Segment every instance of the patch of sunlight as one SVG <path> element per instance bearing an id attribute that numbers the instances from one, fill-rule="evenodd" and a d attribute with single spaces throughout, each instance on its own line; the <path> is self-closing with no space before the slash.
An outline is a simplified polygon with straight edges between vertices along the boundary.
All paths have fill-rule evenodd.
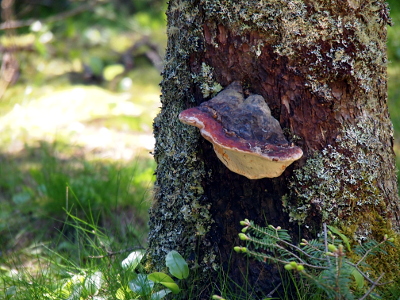
<path id="1" fill-rule="evenodd" d="M 389 65 L 387 69 L 389 80 L 390 82 L 391 77 L 399 77 L 400 75 L 400 64 L 389 64 Z"/>
<path id="2" fill-rule="evenodd" d="M 36 38 L 34 34 L 32 33 L 28 33 L 30 34 L 23 34 L 10 36 L 6 35 L 2 35 L 0 38 L 0 42 L 3 47 L 19 46 L 21 47 L 28 46 L 34 44 Z"/>
<path id="3" fill-rule="evenodd" d="M 134 122 L 146 123 L 141 128 L 151 128 L 152 120 L 156 115 L 159 104 L 159 91 L 151 93 L 138 92 L 136 96 L 130 93 L 113 93 L 95 86 L 77 86 L 55 92 L 14 105 L 12 110 L 0 117 L 0 143 L 6 152 L 13 152 L 21 150 L 24 146 L 38 140 L 43 140 L 51 142 L 57 139 L 61 139 L 71 144 L 83 145 L 87 150 L 98 153 L 100 157 L 105 157 L 119 159 L 130 159 L 143 150 L 150 151 L 154 146 L 154 139 L 150 130 L 139 134 L 133 133 L 132 131 L 122 130 L 101 124 L 97 126 L 89 121 L 96 119 L 107 118 L 115 116 L 123 116 Z M 146 103 L 137 98 L 146 98 Z"/>
<path id="4" fill-rule="evenodd" d="M 75 68 L 75 65 L 70 63 L 66 63 L 65 61 L 61 59 L 54 58 L 49 61 L 47 61 L 44 59 L 37 59 L 36 64 L 36 70 L 41 73 L 47 77 L 56 76 L 60 76 L 66 73 L 74 70 L 78 71 L 82 68 L 80 66 Z"/>

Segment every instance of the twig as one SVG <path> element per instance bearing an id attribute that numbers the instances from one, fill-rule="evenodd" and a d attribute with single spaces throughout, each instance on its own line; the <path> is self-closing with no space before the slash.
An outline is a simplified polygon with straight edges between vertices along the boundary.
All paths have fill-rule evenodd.
<path id="1" fill-rule="evenodd" d="M 107 251 L 107 254 L 103 255 L 93 256 L 88 256 L 88 258 L 97 259 L 106 258 L 104 257 L 109 257 L 120 254 L 131 251 L 135 250 L 144 249 L 144 247 L 140 246 L 135 246 L 137 247 L 133 247 L 129 248 L 114 252 L 111 251 Z"/>
<path id="2" fill-rule="evenodd" d="M 293 248 L 303 255 L 316 260 L 320 261 L 324 261 L 325 259 L 318 258 L 313 256 L 309 254 L 299 247 L 298 247 L 295 245 L 282 239 L 277 236 L 271 234 L 267 232 L 261 230 L 256 226 L 250 225 L 250 228 L 253 230 L 269 236 L 281 243 Z M 294 255 L 293 253 L 287 250 L 281 246 L 277 244 L 274 244 L 279 248 L 280 248 L 284 249 L 291 254 Z M 257 241 L 259 243 L 264 244 L 263 242 Z M 304 261 L 302 260 L 300 259 L 300 261 Z"/>
<path id="3" fill-rule="evenodd" d="M 375 288 L 378 284 L 379 280 L 383 277 L 385 273 L 382 273 L 377 279 L 371 286 L 370 289 L 358 300 L 362 300 L 366 299 L 366 298 Z"/>
<path id="4" fill-rule="evenodd" d="M 32 52 L 36 51 L 33 46 L 33 42 L 32 44 L 22 45 L 24 46 L 19 45 L 15 45 L 13 44 L 9 46 L 6 46 L 0 45 L 0 53 L 13 52 L 19 52 L 23 51 Z"/>
<path id="5" fill-rule="evenodd" d="M 356 265 L 360 265 L 362 261 L 364 261 L 369 254 L 370 253 L 374 250 L 378 248 L 387 241 L 385 240 L 379 243 L 367 250 L 363 256 L 361 258 Z"/>
<path id="6" fill-rule="evenodd" d="M 274 257 L 265 253 L 260 253 L 247 250 L 246 253 L 257 258 L 258 257 L 263 259 L 263 261 L 265 260 L 269 260 L 276 263 L 277 262 L 284 264 L 289 264 L 291 261 L 280 259 L 276 257 Z M 299 263 L 303 265 L 304 266 L 309 267 L 313 269 L 320 269 L 324 270 L 329 269 L 326 267 L 315 265 L 310 264 L 301 259 L 300 257 L 296 255 L 291 252 L 287 251 L 287 252 L 299 261 Z"/>
<path id="7" fill-rule="evenodd" d="M 380 280 L 374 281 L 368 277 L 368 275 L 363 272 L 358 266 L 358 262 L 357 264 L 354 264 L 348 261 L 345 263 L 355 268 L 367 281 L 373 285 L 380 286 L 386 285 L 392 282 L 392 281 L 387 282 L 378 284 L 377 282 Z M 379 279 L 382 277 L 380 276 L 378 279 Z"/>
<path id="8" fill-rule="evenodd" d="M 325 247 L 325 251 L 326 253 L 328 252 L 328 248 L 327 231 L 327 226 L 325 222 L 323 224 L 324 243 Z M 326 255 L 327 262 L 329 267 L 331 267 L 331 262 L 329 257 L 327 256 Z"/>
<path id="9" fill-rule="evenodd" d="M 273 295 L 282 284 L 281 282 L 269 293 L 268 293 L 266 297 L 271 298 Z"/>

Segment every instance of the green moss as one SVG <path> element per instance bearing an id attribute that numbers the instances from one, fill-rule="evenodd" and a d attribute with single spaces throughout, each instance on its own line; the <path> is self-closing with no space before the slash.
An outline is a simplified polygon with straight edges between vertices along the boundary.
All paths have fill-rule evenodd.
<path id="1" fill-rule="evenodd" d="M 394 286 L 397 288 L 400 282 L 399 280 L 398 271 L 400 267 L 400 235 L 392 230 L 386 220 L 384 220 L 378 213 L 370 212 L 372 213 L 365 216 L 364 222 L 368 224 L 368 227 L 372 229 L 368 236 L 379 242 L 383 241 L 385 235 L 389 238 L 394 238 L 393 243 L 385 245 L 382 249 L 383 250 L 367 257 L 365 262 L 371 267 L 367 267 L 370 278 L 377 278 L 383 274 L 384 276 L 380 283 L 386 283 L 377 288 L 383 299 L 392 299 L 393 295 L 390 293 L 390 289 Z M 354 233 L 358 231 L 358 226 L 354 225 L 346 227 L 342 227 L 341 230 L 347 237 L 354 237 Z M 346 254 L 352 261 L 358 261 L 361 259 L 360 255 L 353 251 Z M 365 236 L 358 236 L 358 238 L 353 241 L 357 243 L 363 244 L 370 239 Z M 385 296 L 388 292 L 389 296 Z"/>

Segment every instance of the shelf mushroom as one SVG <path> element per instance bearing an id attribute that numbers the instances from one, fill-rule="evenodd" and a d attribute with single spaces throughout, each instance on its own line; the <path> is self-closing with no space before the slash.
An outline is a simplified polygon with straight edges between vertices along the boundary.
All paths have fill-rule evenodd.
<path id="1" fill-rule="evenodd" d="M 250 179 L 271 178 L 280 176 L 291 163 L 302 157 L 303 152 L 299 147 L 289 144 L 285 137 L 278 121 L 271 116 L 271 112 L 263 97 L 259 95 L 251 95 L 244 100 L 243 90 L 240 82 L 235 81 L 213 98 L 197 107 L 187 109 L 178 114 L 181 122 L 199 128 L 202 136 L 213 144 L 214 151 L 220 160 L 232 171 Z"/>

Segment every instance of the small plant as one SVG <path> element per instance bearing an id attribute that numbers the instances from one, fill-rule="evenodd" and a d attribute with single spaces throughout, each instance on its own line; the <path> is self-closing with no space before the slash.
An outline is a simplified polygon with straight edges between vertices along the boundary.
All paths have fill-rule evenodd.
<path id="1" fill-rule="evenodd" d="M 135 275 L 128 285 L 130 290 L 142 299 L 145 300 L 158 300 L 164 298 L 168 293 L 178 294 L 181 290 L 172 278 L 168 274 L 161 272 L 154 272 L 150 274 L 137 273 L 133 272 Z M 177 251 L 173 250 L 166 255 L 166 265 L 171 275 L 179 279 L 186 279 L 189 274 L 189 269 L 187 263 Z M 144 255 L 144 250 L 138 250 L 131 253 L 126 259 L 122 261 L 122 267 L 127 270 L 134 271 L 140 263 L 141 260 Z M 117 293 L 116 297 L 121 300 L 125 299 L 124 292 L 121 288 Z M 165 289 L 156 289 L 155 284 L 160 284 L 167 288 Z"/>
<path id="2" fill-rule="evenodd" d="M 144 250 L 136 250 L 131 253 L 121 263 L 123 271 L 114 278 L 121 286 L 115 293 L 115 298 L 121 300 L 135 299 L 146 300 L 160 300 L 170 293 L 177 294 L 182 290 L 168 274 L 161 272 L 155 272 L 147 275 L 143 273 L 135 273 L 145 252 Z M 69 300 L 82 299 L 96 299 L 100 300 L 107 299 L 100 295 L 102 290 L 107 289 L 107 281 L 111 278 L 106 278 L 107 275 L 100 271 L 89 273 L 82 270 L 81 274 L 77 274 L 73 276 L 65 282 L 61 289 L 61 295 Z M 189 269 L 187 264 L 180 254 L 173 249 L 166 255 L 166 264 L 171 275 L 179 279 L 186 279 L 189 274 Z M 123 277 L 130 276 L 133 274 L 133 279 L 129 281 L 127 287 L 119 280 Z M 165 287 L 163 290 L 155 285 L 158 284 Z"/>
<path id="3" fill-rule="evenodd" d="M 374 291 L 377 286 L 385 285 L 381 281 L 384 274 L 379 275 L 375 280 L 369 275 L 372 269 L 366 262 L 367 258 L 378 253 L 386 253 L 382 247 L 387 244 L 393 246 L 394 239 L 385 235 L 381 242 L 371 240 L 352 248 L 347 237 L 334 227 L 324 225 L 323 233 L 320 238 L 310 241 L 303 239 L 299 246 L 293 244 L 287 230 L 269 225 L 263 228 L 246 219 L 239 223 L 243 226 L 242 233 L 239 233 L 239 238 L 247 242 L 247 247 L 240 246 L 234 247 L 235 252 L 244 253 L 264 262 L 271 262 L 284 264 L 284 268 L 289 271 L 295 271 L 310 281 L 315 287 L 318 293 L 325 293 L 328 299 L 366 299 L 370 296 L 374 299 L 382 299 Z M 352 253 L 351 259 L 346 253 Z"/>

